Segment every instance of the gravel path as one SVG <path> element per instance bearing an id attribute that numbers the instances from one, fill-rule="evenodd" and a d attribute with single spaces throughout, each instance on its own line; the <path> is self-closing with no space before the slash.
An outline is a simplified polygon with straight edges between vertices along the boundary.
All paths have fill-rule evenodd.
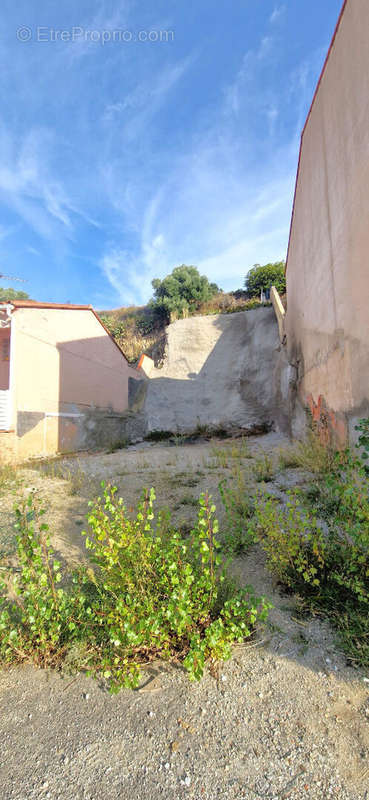
<path id="1" fill-rule="evenodd" d="M 115 698 L 95 683 L 80 676 L 76 679 L 29 669 L 17 669 L 1 675 L 1 795 L 4 800 L 35 800 L 40 798 L 93 800 L 181 798 L 227 799 L 282 798 L 319 800 L 330 797 L 351 800 L 369 797 L 365 790 L 368 778 L 368 695 L 362 680 L 342 667 L 329 648 L 320 653 L 321 670 L 316 671 L 293 658 L 293 652 L 276 652 L 282 640 L 274 636 L 273 644 L 237 648 L 232 660 L 221 668 L 219 682 L 207 675 L 200 684 L 191 684 L 181 671 L 159 667 L 156 674 L 147 675 L 147 683 L 141 691 L 123 691 Z M 294 644 L 285 640 L 282 651 Z"/>

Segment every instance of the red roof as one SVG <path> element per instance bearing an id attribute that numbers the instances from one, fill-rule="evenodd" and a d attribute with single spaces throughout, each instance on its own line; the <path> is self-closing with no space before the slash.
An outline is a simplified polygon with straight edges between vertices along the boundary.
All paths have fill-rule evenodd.
<path id="1" fill-rule="evenodd" d="M 128 363 L 126 357 L 114 338 L 97 313 L 91 305 L 65 304 L 46 302 L 41 302 L 24 299 L 17 300 L 3 301 L 1 304 L 9 303 L 16 310 L 22 308 L 26 308 L 30 309 L 35 308 L 40 308 L 62 310 L 80 310 L 91 311 L 109 336 L 112 341 L 117 348 L 124 359 Z"/>
<path id="2" fill-rule="evenodd" d="M 83 310 L 93 310 L 93 306 L 89 305 L 68 304 L 68 303 L 63 304 L 47 302 L 41 302 L 25 299 L 14 299 L 16 300 L 3 301 L 4 303 L 8 302 L 9 303 L 16 308 L 30 308 L 34 307 L 39 308 L 70 309 Z"/>

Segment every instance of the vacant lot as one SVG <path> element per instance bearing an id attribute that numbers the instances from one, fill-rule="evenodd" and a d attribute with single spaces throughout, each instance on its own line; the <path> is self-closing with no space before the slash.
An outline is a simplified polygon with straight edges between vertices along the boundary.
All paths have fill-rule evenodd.
<path id="1" fill-rule="evenodd" d="M 294 596 L 280 592 L 265 568 L 264 557 L 255 546 L 246 555 L 234 557 L 232 567 L 242 583 L 250 583 L 274 603 L 267 625 L 249 643 L 235 648 L 233 659 L 222 666 L 217 679 L 207 674 L 200 684 L 191 684 L 182 670 L 160 664 L 150 665 L 139 691 L 123 690 L 116 698 L 109 695 L 105 687 L 84 677 L 41 672 L 29 667 L 4 670 L 0 673 L 1 796 L 6 800 L 40 798 L 98 800 L 136 797 L 145 800 L 184 798 L 266 800 L 281 798 L 320 800 L 329 797 L 353 800 L 365 799 L 369 776 L 369 704 L 367 676 L 349 667 L 328 624 L 319 617 L 298 618 Z M 290 487 L 306 482 L 308 475 L 300 468 L 280 468 L 277 451 L 283 443 L 274 433 L 258 439 L 143 445 L 121 451 L 60 460 L 4 473 L 0 493 L 0 547 L 6 558 L 12 560 L 14 549 L 14 501 L 34 490 L 44 500 L 55 548 L 68 563 L 85 557 L 82 531 L 89 500 L 98 494 L 101 479 L 116 484 L 128 507 L 135 505 L 143 487 L 156 487 L 157 507 L 169 506 L 179 527 L 188 531 L 195 516 L 197 497 L 206 489 L 212 493 L 218 507 L 221 526 L 225 524 L 217 485 L 226 477 L 243 495 L 257 485 L 280 496 Z"/>

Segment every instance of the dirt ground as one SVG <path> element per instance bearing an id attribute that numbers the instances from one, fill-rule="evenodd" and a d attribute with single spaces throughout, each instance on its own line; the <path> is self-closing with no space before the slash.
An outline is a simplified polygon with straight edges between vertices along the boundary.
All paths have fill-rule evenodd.
<path id="1" fill-rule="evenodd" d="M 262 554 L 255 548 L 244 557 L 235 558 L 233 569 L 243 583 L 250 583 L 274 603 L 267 625 L 247 644 L 235 648 L 233 658 L 221 667 L 218 681 L 207 674 L 200 684 L 191 684 L 182 670 L 159 663 L 149 668 L 138 691 L 125 690 L 112 698 L 104 686 L 87 678 L 39 671 L 29 667 L 4 670 L 0 673 L 0 796 L 6 800 L 33 800 L 37 798 L 96 800 L 160 800 L 182 799 L 275 800 L 282 798 L 317 800 L 331 797 L 343 800 L 363 800 L 369 796 L 369 677 L 348 667 L 328 624 L 315 616 L 302 621 L 295 616 L 294 598 L 280 593 L 265 568 Z M 14 501 L 33 490 L 44 499 L 55 548 L 69 563 L 82 558 L 84 551 L 82 532 L 89 501 L 98 491 L 102 478 L 117 485 L 128 506 L 135 504 L 143 487 L 155 486 L 158 508 L 168 505 L 179 525 L 188 527 L 196 513 L 195 502 L 201 490 L 210 490 L 220 510 L 218 482 L 226 476 L 241 486 L 254 485 L 253 466 L 263 451 L 273 456 L 277 470 L 268 490 L 279 492 L 307 479 L 300 469 L 277 469 L 277 449 L 285 442 L 274 433 L 264 437 L 240 441 L 201 442 L 191 445 L 139 445 L 115 453 L 80 456 L 18 470 L 0 493 L 0 549 L 11 559 L 14 546 Z"/>

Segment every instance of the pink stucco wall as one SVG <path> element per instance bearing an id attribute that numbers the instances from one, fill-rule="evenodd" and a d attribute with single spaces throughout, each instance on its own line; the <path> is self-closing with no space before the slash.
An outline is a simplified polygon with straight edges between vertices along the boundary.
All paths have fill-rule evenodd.
<path id="1" fill-rule="evenodd" d="M 61 405 L 74 404 L 112 409 L 120 413 L 128 407 L 128 376 L 135 373 L 91 311 L 44 308 L 18 308 L 13 315 L 13 321 L 15 341 L 15 378 L 16 404 L 18 409 L 58 411 Z"/>
<path id="2" fill-rule="evenodd" d="M 128 385 L 129 377 L 139 378 L 137 371 L 129 366 L 122 353 L 91 311 L 87 309 L 80 309 L 32 307 L 15 309 L 12 314 L 12 388 L 11 392 L 14 422 L 17 436 L 17 458 L 24 458 L 33 455 L 88 448 L 98 441 L 103 441 L 104 430 L 113 430 L 112 424 L 128 407 Z"/>
<path id="3" fill-rule="evenodd" d="M 0 328 L 0 390 L 5 390 L 9 389 L 9 363 L 8 354 L 10 351 L 9 344 L 10 346 L 10 328 Z"/>
<path id="4" fill-rule="evenodd" d="M 340 439 L 344 439 L 356 419 L 369 414 L 369 95 L 368 86 L 369 64 L 369 0 L 347 0 L 303 135 L 287 266 L 287 292 L 288 306 L 286 322 L 287 341 L 290 360 L 298 366 L 298 392 L 301 403 L 308 406 L 316 418 L 323 412 Z"/>

